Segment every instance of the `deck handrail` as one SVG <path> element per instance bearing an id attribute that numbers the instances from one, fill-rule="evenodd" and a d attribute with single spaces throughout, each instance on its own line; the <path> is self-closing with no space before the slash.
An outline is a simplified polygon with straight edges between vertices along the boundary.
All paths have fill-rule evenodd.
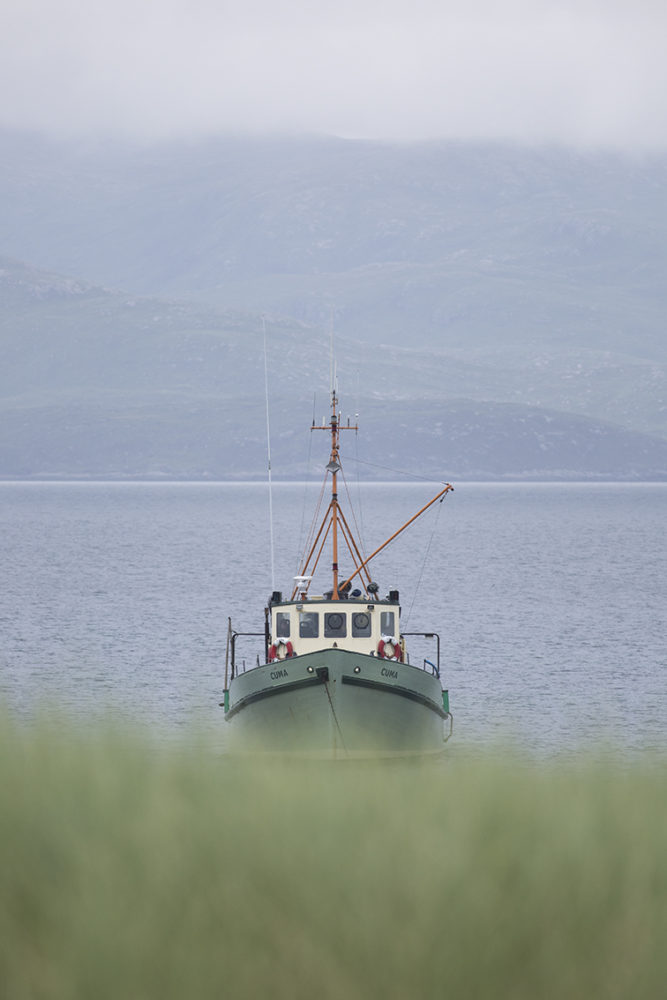
<path id="1" fill-rule="evenodd" d="M 236 639 L 239 637 L 265 637 L 265 632 L 243 632 L 232 629 L 230 646 L 231 648 L 231 680 L 237 675 L 236 664 Z M 438 678 L 440 678 L 440 638 L 439 633 L 433 632 L 401 632 L 401 636 L 420 637 L 431 639 L 435 638 L 436 642 L 436 664 L 433 671 Z M 424 659 L 424 664 L 428 663 L 433 668 L 431 661 Z"/>
<path id="2" fill-rule="evenodd" d="M 401 636 L 408 636 L 423 637 L 429 639 L 436 638 L 436 660 L 437 666 L 435 671 L 438 678 L 440 677 L 440 634 L 429 630 L 429 632 L 402 632 Z"/>
<path id="3" fill-rule="evenodd" d="M 231 679 L 233 680 L 236 675 L 236 656 L 235 652 L 236 646 L 236 640 L 238 636 L 247 637 L 264 637 L 266 632 L 240 632 L 233 629 L 231 636 Z"/>

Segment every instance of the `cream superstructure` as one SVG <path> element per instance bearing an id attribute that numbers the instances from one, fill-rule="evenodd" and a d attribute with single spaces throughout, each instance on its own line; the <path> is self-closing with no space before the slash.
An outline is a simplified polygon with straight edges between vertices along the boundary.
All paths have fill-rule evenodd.
<path id="1" fill-rule="evenodd" d="M 276 603 L 270 606 L 270 660 L 302 655 L 327 648 L 336 648 L 388 659 L 404 659 L 405 645 L 400 643 L 400 607 L 397 601 L 341 600 L 328 600 L 314 597 L 304 601 Z"/>

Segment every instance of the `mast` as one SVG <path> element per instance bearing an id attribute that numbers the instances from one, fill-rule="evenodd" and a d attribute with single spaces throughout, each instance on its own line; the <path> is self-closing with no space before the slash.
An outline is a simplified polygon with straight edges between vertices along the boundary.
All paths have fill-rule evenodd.
<path id="1" fill-rule="evenodd" d="M 331 416 L 329 422 L 316 425 L 313 419 L 311 430 L 329 431 L 331 436 L 330 457 L 325 471 L 331 474 L 331 497 L 309 552 L 304 559 L 299 576 L 295 577 L 296 584 L 292 593 L 292 601 L 299 595 L 304 599 L 327 540 L 331 535 L 332 559 L 331 569 L 332 577 L 331 600 L 340 600 L 347 592 L 353 579 L 358 576 L 367 593 L 371 593 L 371 578 L 367 568 L 370 561 L 426 510 L 452 490 L 452 486 L 446 482 L 436 496 L 425 505 L 396 531 L 367 558 L 363 557 L 339 503 L 338 494 L 338 474 L 342 468 L 340 460 L 340 432 L 346 430 L 358 431 L 358 426 L 350 424 L 349 417 L 346 424 L 342 424 L 334 380 L 332 380 L 331 401 Z M 339 585 L 339 543 L 342 538 L 354 566 L 354 571 Z M 362 576 L 366 577 L 366 582 L 361 581 Z"/>
<path id="2" fill-rule="evenodd" d="M 338 498 L 337 477 L 341 467 L 339 459 L 339 443 L 341 430 L 353 430 L 358 431 L 358 425 L 351 425 L 348 418 L 347 425 L 341 425 L 341 415 L 337 409 L 338 400 L 334 384 L 331 391 L 331 416 L 329 424 L 317 425 L 313 424 L 310 430 L 330 430 L 331 438 L 330 460 L 326 467 L 327 471 L 331 473 L 331 498 L 328 510 L 328 515 L 330 519 L 332 539 L 332 600 L 339 600 L 338 571 L 338 539 L 341 520 L 341 514 Z"/>

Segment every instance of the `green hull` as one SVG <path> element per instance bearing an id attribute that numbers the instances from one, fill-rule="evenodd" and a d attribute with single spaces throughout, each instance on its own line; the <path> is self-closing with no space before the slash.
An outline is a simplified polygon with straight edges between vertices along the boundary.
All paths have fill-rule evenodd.
<path id="1" fill-rule="evenodd" d="M 327 757 L 385 756 L 436 753 L 442 750 L 451 728 L 451 717 L 443 706 L 443 691 L 436 677 L 416 667 L 344 650 L 330 648 L 249 669 L 232 680 L 226 702 L 226 717 L 231 750 L 242 752 L 296 753 Z"/>

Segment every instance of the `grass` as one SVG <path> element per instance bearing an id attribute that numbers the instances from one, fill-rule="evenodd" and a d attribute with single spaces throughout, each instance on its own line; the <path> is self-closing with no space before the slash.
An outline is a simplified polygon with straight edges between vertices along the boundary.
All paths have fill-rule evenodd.
<path id="1" fill-rule="evenodd" d="M 118 731 L 69 735 L 48 722 L 22 729 L 3 716 L 0 727 L 0 990 L 3 1000 L 233 998 L 455 998 L 656 998 L 667 980 L 667 778 L 658 766 L 530 765 L 510 758 L 416 766 L 332 764 L 239 765 L 206 749 L 166 749 Z"/>

